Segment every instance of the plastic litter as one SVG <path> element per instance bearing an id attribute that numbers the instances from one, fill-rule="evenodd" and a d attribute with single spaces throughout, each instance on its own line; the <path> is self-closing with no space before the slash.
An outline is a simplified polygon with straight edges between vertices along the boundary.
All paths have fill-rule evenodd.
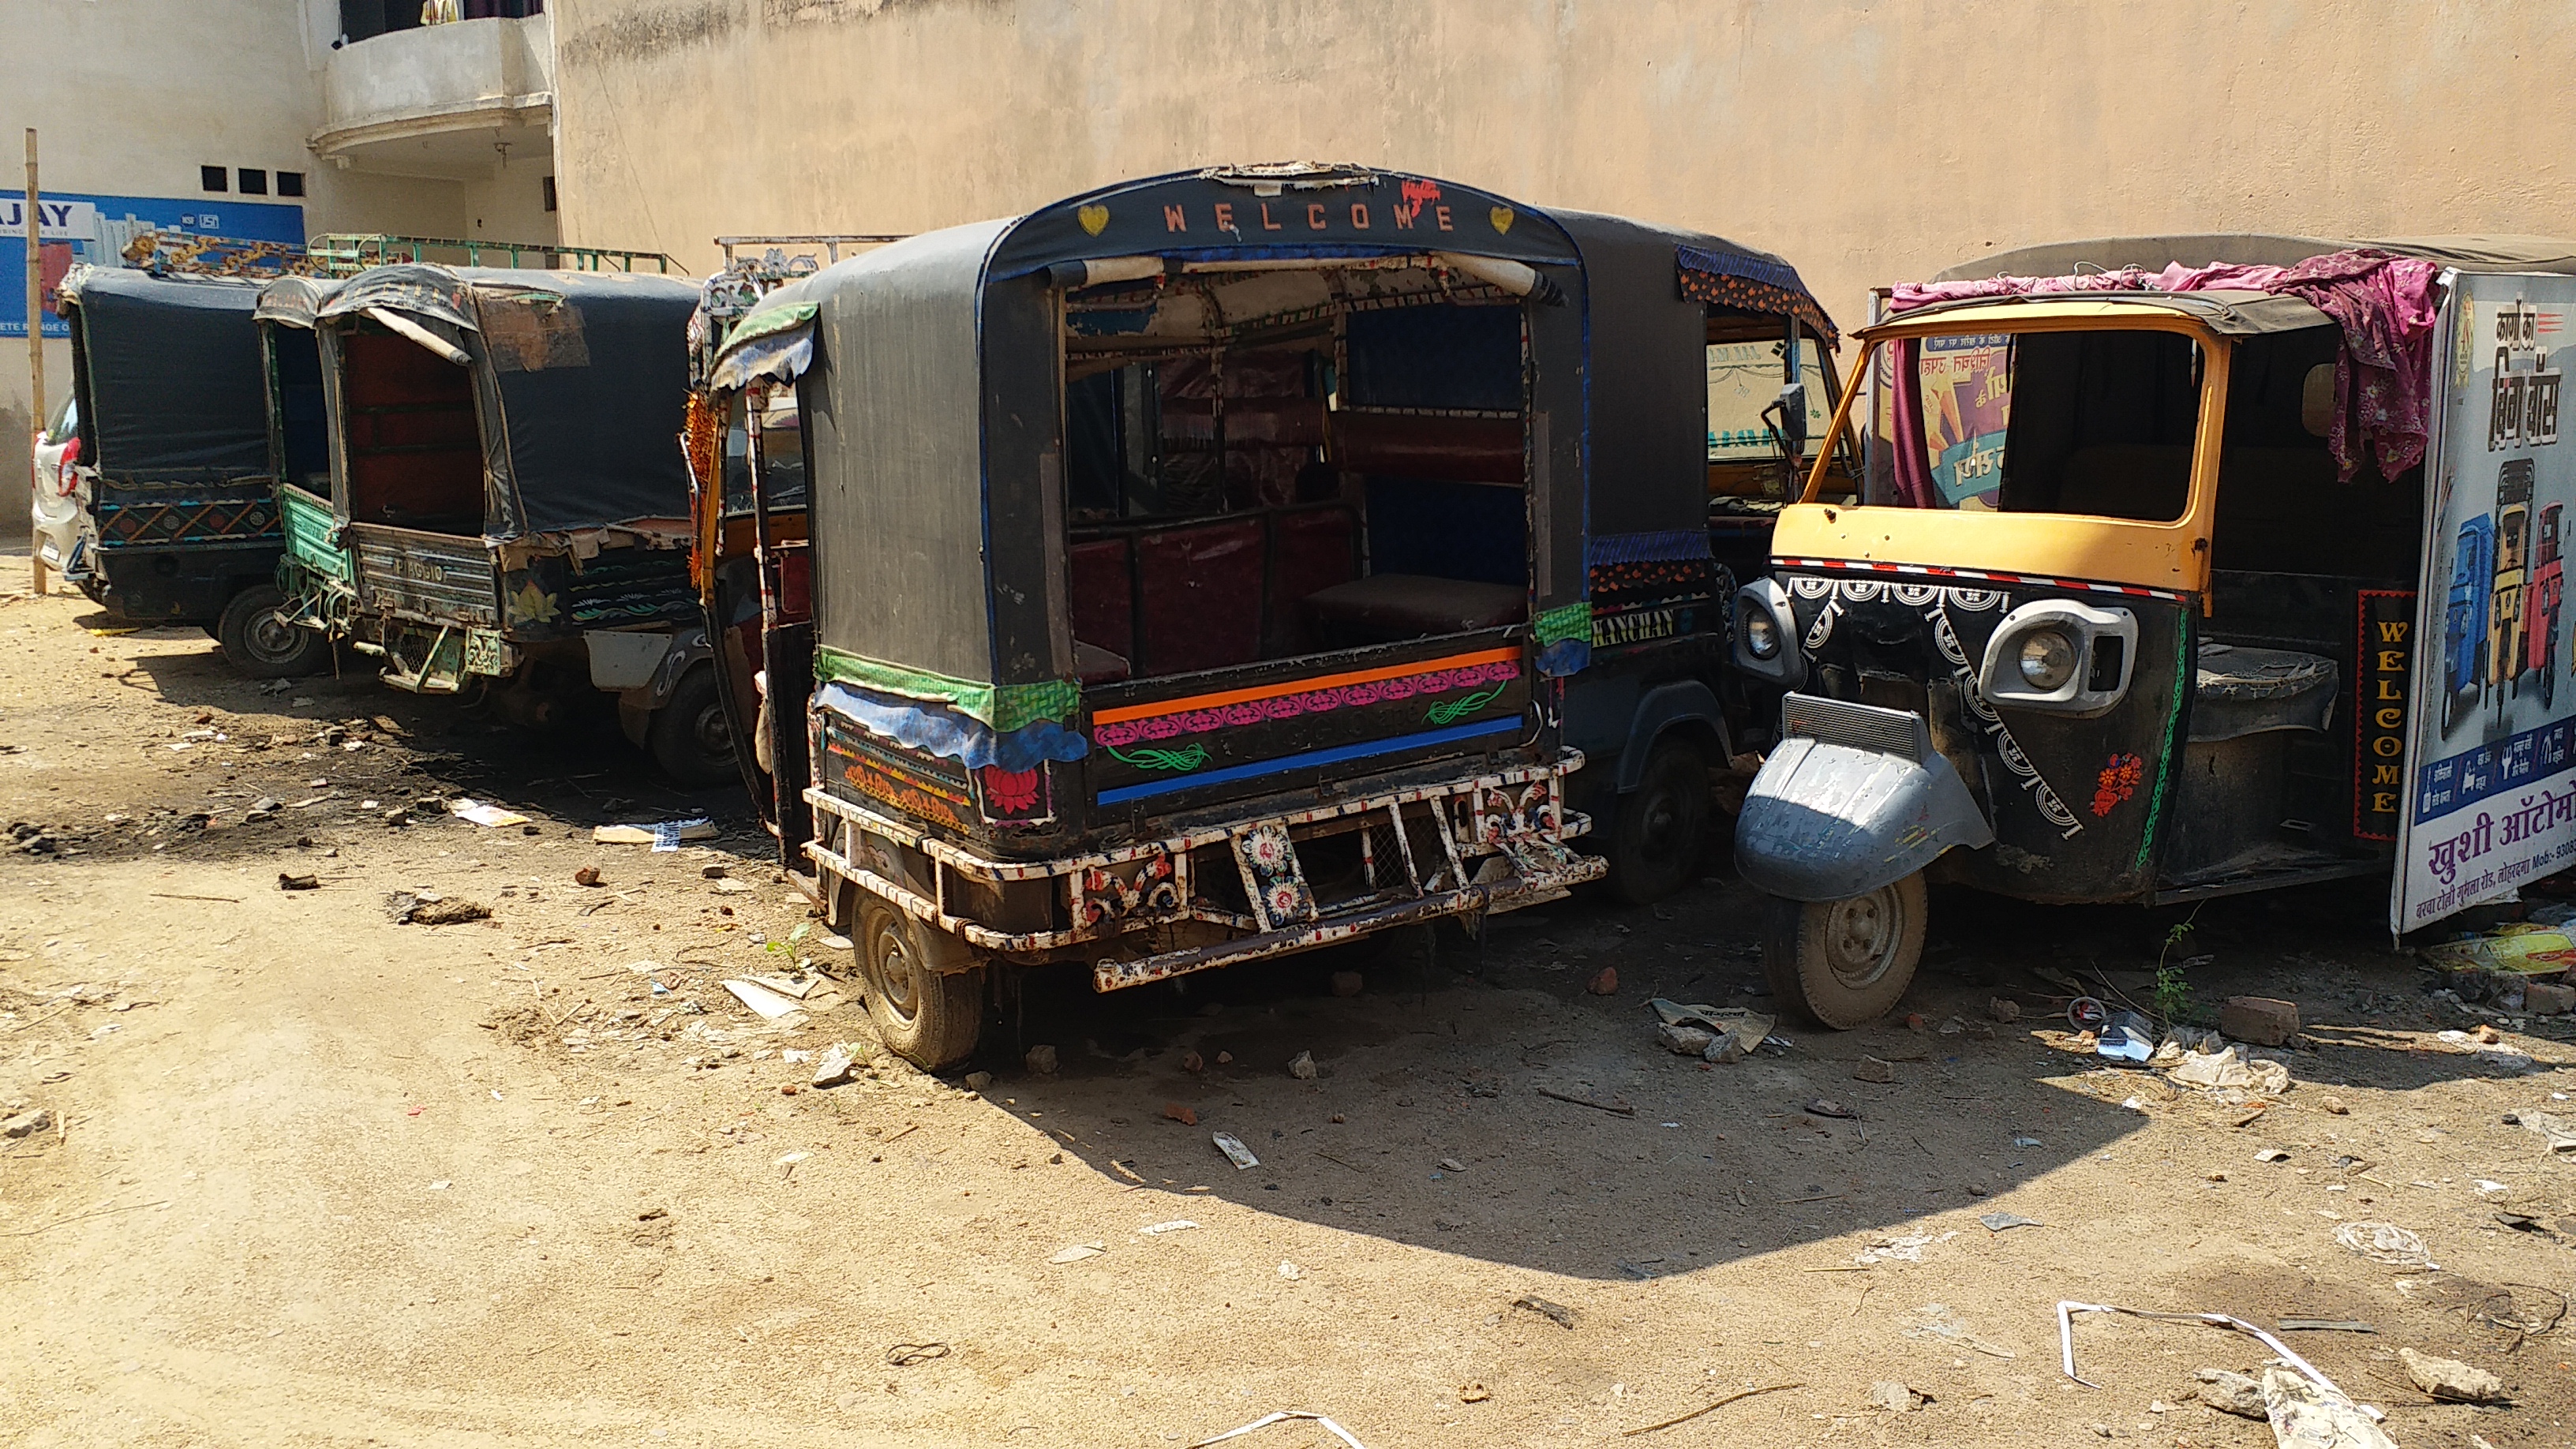
<path id="1" fill-rule="evenodd" d="M 1217 1133 L 1212 1136 L 1213 1143 L 1233 1164 L 1238 1170 L 1249 1170 L 1260 1166 L 1259 1160 L 1237 1136 L 1227 1133 Z"/>
<path id="2" fill-rule="evenodd" d="M 2040 1221 L 2001 1210 L 1980 1215 L 1978 1221 L 1992 1233 L 2001 1233 L 2012 1228 L 2046 1226 Z"/>
<path id="3" fill-rule="evenodd" d="M 722 982 L 726 990 L 765 1020 L 776 1020 L 802 1009 L 799 1002 L 768 987 L 748 980 L 733 979 Z"/>
<path id="4" fill-rule="evenodd" d="M 485 827 L 505 827 L 529 824 L 531 818 L 497 806 L 481 803 L 469 798 L 460 798 L 448 802 L 447 807 L 450 813 L 475 825 Z"/>
<path id="5" fill-rule="evenodd" d="M 1721 1008 L 1706 1004 L 1676 1002 L 1655 997 L 1646 1003 L 1665 1028 L 1694 1028 L 1707 1031 L 1712 1041 L 1698 1049 L 1701 1055 L 1710 1056 L 1712 1046 L 1722 1048 L 1723 1039 L 1732 1035 L 1740 1052 L 1749 1053 L 1766 1042 L 1777 1018 L 1742 1008 Z M 1681 1049 L 1666 1039 L 1669 1049 Z"/>
<path id="6" fill-rule="evenodd" d="M 2335 1241 L 2342 1246 L 2371 1260 L 2392 1266 L 2437 1269 L 2422 1239 L 2414 1232 L 2390 1223 L 2361 1221 L 2345 1223 L 2336 1230 Z"/>
<path id="7" fill-rule="evenodd" d="M 642 844 L 651 846 L 655 852 L 676 851 L 682 841 L 714 838 L 719 832 L 711 818 L 700 816 L 645 825 L 613 824 L 595 827 L 591 837 L 596 844 Z"/>
<path id="8" fill-rule="evenodd" d="M 1157 1236 L 1180 1231 L 1194 1229 L 1201 1226 L 1194 1221 L 1184 1219 L 1167 1221 L 1144 1226 L 1138 1230 L 1142 1235 Z"/>
<path id="9" fill-rule="evenodd" d="M 2240 1088 L 2271 1097 L 2289 1091 L 2292 1081 L 2288 1067 L 2274 1060 L 2247 1056 L 2241 1047 L 2231 1043 L 2214 1052 L 2187 1051 L 2167 1075 L 2171 1081 L 2181 1085 L 2213 1089 Z"/>
<path id="10" fill-rule="evenodd" d="M 1277 1411 L 1232 1430 L 1196 1442 L 1188 1449 L 1201 1449 L 1282 1422 L 1296 1420 L 1313 1422 L 1353 1449 L 1367 1449 L 1362 1443 L 1348 1431 L 1323 1414 L 1306 1411 Z"/>

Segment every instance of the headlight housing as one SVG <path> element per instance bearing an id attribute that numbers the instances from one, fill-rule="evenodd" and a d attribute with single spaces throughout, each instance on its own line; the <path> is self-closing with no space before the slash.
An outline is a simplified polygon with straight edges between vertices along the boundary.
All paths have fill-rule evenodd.
<path id="1" fill-rule="evenodd" d="M 2076 667 L 2077 656 L 2074 644 L 2058 629 L 2040 629 L 2023 636 L 2018 653 L 2018 670 L 2024 682 L 2034 689 L 2046 693 L 2054 693 L 2070 683 Z"/>
<path id="2" fill-rule="evenodd" d="M 1738 589 L 1733 602 L 1732 654 L 1737 668 L 1765 685 L 1794 690 L 1804 682 L 1808 663 L 1802 651 L 1795 647 L 1795 616 L 1788 591 L 1776 578 L 1759 578 Z"/>

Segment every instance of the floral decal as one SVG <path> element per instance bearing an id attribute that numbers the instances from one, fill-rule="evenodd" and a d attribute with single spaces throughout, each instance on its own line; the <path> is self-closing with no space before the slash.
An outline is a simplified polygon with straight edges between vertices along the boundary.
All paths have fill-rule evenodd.
<path id="1" fill-rule="evenodd" d="M 532 580 L 507 597 L 509 622 L 515 625 L 531 623 L 546 624 L 554 622 L 560 614 L 556 596 L 541 591 Z"/>
<path id="2" fill-rule="evenodd" d="M 982 779 L 988 803 L 998 811 L 1008 815 L 1024 814 L 1038 803 L 1040 792 L 1039 771 L 1035 769 L 1015 772 L 1003 770 L 997 767 L 986 767 L 982 772 Z"/>
<path id="3" fill-rule="evenodd" d="M 2131 797 L 2143 778 L 2144 762 L 2137 754 L 2115 752 L 2097 775 L 2097 786 L 2091 805 L 2091 813 L 2098 818 L 2108 816 L 2117 806 Z"/>

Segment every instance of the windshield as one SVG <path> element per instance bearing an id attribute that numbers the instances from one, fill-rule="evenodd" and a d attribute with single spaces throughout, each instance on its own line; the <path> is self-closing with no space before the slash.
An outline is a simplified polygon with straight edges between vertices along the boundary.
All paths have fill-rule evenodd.
<path id="1" fill-rule="evenodd" d="M 2184 335 L 2136 329 L 1935 336 L 1897 340 L 1888 346 L 1880 375 L 1892 396 L 1879 417 L 1880 439 L 1891 459 L 1886 471 L 1874 470 L 1867 502 L 1890 506 L 1968 511 L 2053 512 L 2147 521 L 2179 519 L 2185 512 L 2200 399 L 2200 361 L 2196 344 Z"/>
<path id="2" fill-rule="evenodd" d="M 806 470 L 798 398 L 793 387 L 772 388 L 761 417 L 762 451 L 767 470 L 765 483 L 766 501 L 771 509 L 800 509 L 806 505 Z M 744 422 L 744 394 L 737 392 L 729 401 L 723 465 L 724 491 L 723 512 L 727 517 L 751 513 L 753 502 L 748 461 L 749 441 Z"/>
<path id="3" fill-rule="evenodd" d="M 1782 457 L 1782 446 L 1774 425 L 1761 414 L 1776 401 L 1784 382 L 1783 341 L 1776 340 L 1712 342 L 1706 345 L 1707 459 L 1711 464 L 1768 462 Z M 1814 338 L 1801 338 L 1800 375 L 1806 386 L 1808 451 L 1819 449 L 1830 425 L 1831 405 Z"/>
<path id="4" fill-rule="evenodd" d="M 79 419 L 76 395 L 67 393 L 44 432 L 42 442 L 47 445 L 57 445 L 65 441 L 78 431 Z"/>

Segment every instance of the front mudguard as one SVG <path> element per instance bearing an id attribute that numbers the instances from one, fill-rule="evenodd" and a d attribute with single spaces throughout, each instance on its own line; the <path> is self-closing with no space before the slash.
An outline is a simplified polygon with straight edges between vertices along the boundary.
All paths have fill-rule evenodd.
<path id="1" fill-rule="evenodd" d="M 1980 848 L 1993 843 L 1994 834 L 1969 789 L 1945 757 L 1929 753 L 1922 762 L 1899 755 L 1795 735 L 1770 752 L 1748 791 L 1738 822 L 1734 856 L 1744 879 L 1772 895 L 1803 902 L 1839 901 L 1869 893 L 1919 871 L 1952 846 Z"/>

